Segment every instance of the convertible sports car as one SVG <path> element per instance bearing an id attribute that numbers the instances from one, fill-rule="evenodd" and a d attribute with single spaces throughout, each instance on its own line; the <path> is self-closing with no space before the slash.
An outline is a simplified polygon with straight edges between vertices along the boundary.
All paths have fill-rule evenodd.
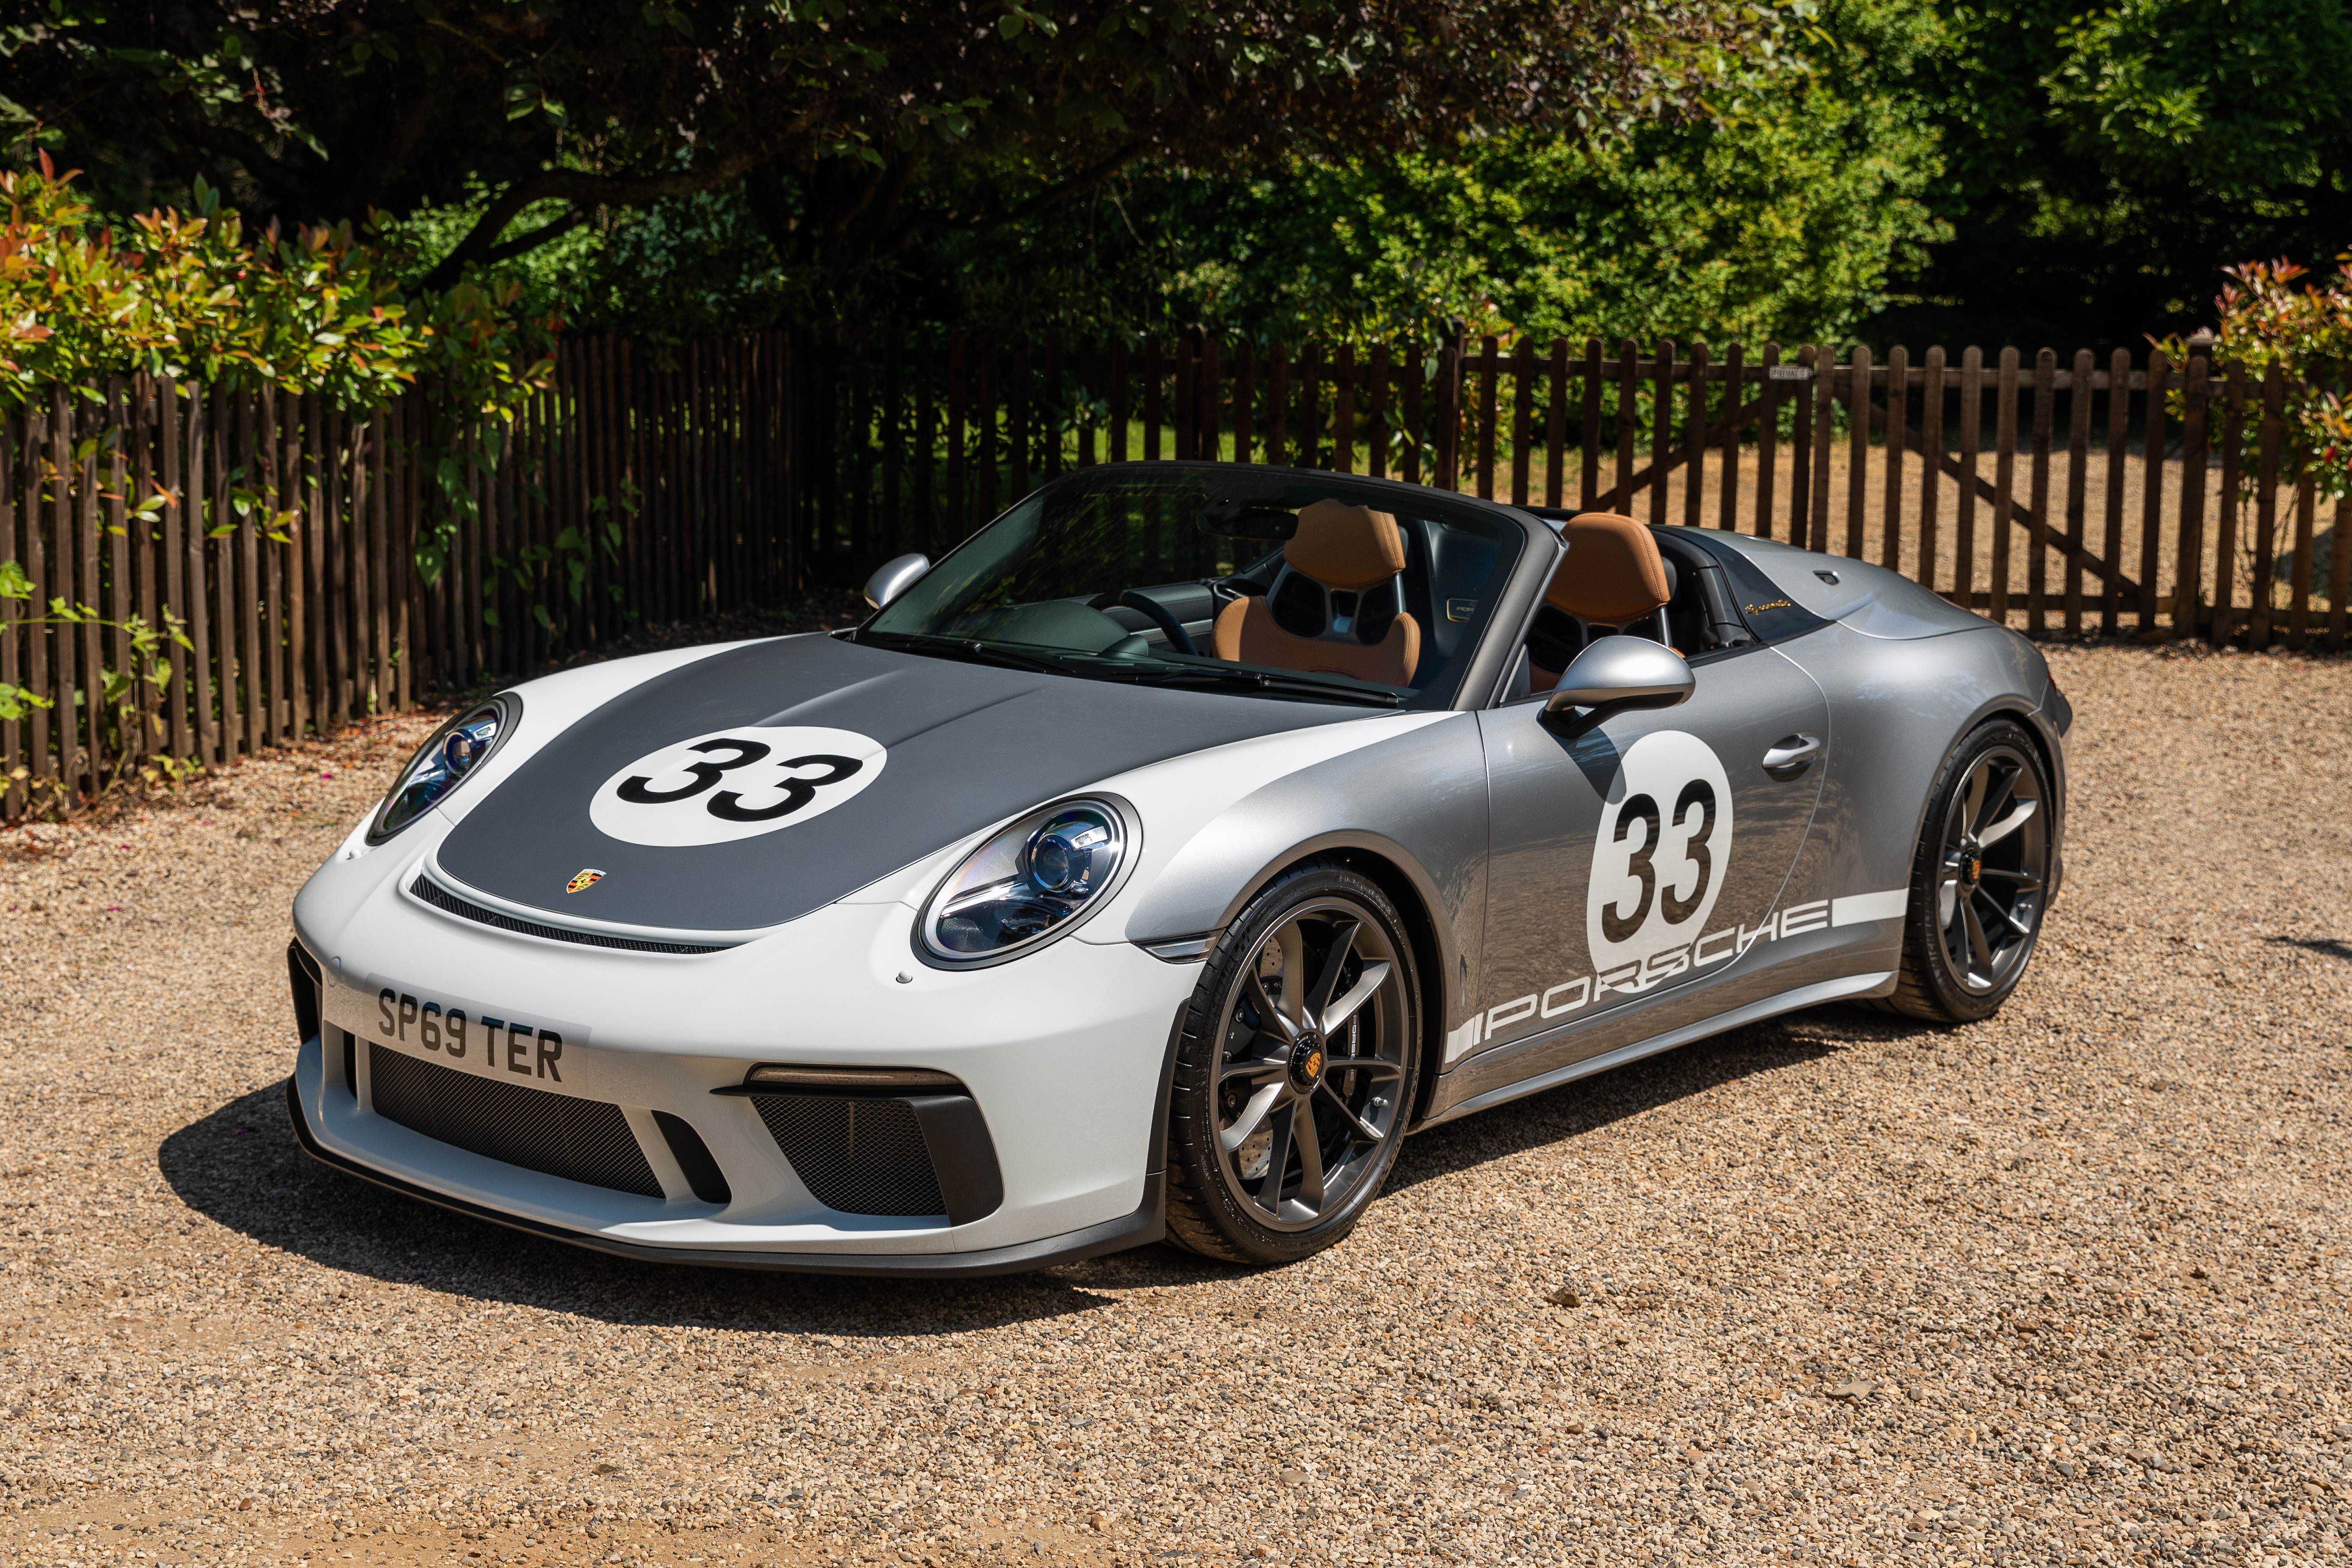
<path id="1" fill-rule="evenodd" d="M 401 1192 L 522 1229 L 639 1258 L 815 1271 L 980 1274 L 1038 1267 L 1162 1238 L 1240 1262 L 1295 1260 L 1345 1237 L 1380 1190 L 1406 1134 L 1773 1014 L 1847 998 L 1946 1022 L 1986 1016 L 2019 984 L 2059 879 L 2068 706 L 2033 646 L 1886 571 L 1732 533 L 1518 510 L 1416 487 L 1290 468 L 1157 463 L 1094 467 L 1045 486 L 942 559 L 891 562 L 868 587 L 878 612 L 854 630 L 664 652 L 566 671 L 501 692 L 443 727 L 296 901 L 289 964 L 301 1043 L 288 1097 L 301 1141 L 320 1160 Z"/>

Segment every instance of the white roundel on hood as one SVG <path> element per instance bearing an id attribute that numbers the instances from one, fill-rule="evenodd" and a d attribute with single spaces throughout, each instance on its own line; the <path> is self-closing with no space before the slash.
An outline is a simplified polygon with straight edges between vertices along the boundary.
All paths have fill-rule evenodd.
<path id="1" fill-rule="evenodd" d="M 877 779 L 887 759 L 887 747 L 866 735 L 833 728 L 740 726 L 682 740 L 638 759 L 613 774 L 595 793 L 589 810 L 593 826 L 612 838 L 656 848 L 714 845 L 770 833 L 815 818 L 856 795 Z"/>

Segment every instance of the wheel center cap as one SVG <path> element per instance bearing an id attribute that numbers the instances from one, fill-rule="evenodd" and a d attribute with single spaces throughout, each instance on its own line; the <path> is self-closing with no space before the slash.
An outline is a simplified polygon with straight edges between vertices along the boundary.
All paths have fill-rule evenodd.
<path id="1" fill-rule="evenodd" d="M 1324 1041 L 1318 1034 L 1308 1032 L 1294 1047 L 1289 1065 L 1288 1075 L 1294 1088 L 1302 1094 L 1311 1092 L 1320 1081 L 1327 1061 Z"/>

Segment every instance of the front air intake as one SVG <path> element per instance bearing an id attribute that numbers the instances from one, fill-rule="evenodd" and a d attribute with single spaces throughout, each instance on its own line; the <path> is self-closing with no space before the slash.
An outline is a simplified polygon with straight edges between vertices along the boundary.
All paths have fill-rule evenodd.
<path id="1" fill-rule="evenodd" d="M 619 1106 L 511 1084 L 422 1060 L 370 1042 L 371 1101 L 377 1114 L 422 1134 L 485 1157 L 563 1179 L 656 1199 L 664 1197 L 663 1189 Z"/>
<path id="2" fill-rule="evenodd" d="M 983 1218 L 1003 1205 L 1003 1179 L 987 1124 L 969 1089 L 951 1074 L 929 1068 L 762 1065 L 751 1069 L 742 1082 L 715 1089 L 716 1095 L 748 1098 L 802 1183 L 821 1204 L 838 1212 L 879 1216 L 945 1216 L 952 1226 Z"/>
<path id="3" fill-rule="evenodd" d="M 915 1111 L 906 1100 L 847 1095 L 757 1094 L 751 1097 L 757 1111 L 804 1185 L 826 1207 L 848 1214 L 898 1216 L 944 1215 L 948 1212 Z"/>

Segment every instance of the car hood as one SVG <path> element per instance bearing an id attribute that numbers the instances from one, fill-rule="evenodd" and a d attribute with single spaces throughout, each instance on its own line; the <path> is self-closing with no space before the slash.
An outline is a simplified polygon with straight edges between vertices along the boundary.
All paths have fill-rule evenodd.
<path id="1" fill-rule="evenodd" d="M 632 926 L 710 931 L 751 930 L 792 921 L 1010 816 L 1134 768 L 1196 751 L 1286 731 L 1361 719 L 1380 710 L 1297 701 L 1147 688 L 961 663 L 807 636 L 752 644 L 658 675 L 605 703 L 542 747 L 462 818 L 437 850 L 436 869 L 453 882 L 508 901 L 572 918 Z M 754 740 L 761 731 L 815 729 L 852 732 L 882 749 L 872 780 L 840 803 L 727 842 L 663 847 L 615 838 L 592 821 L 592 804 L 614 777 L 661 749 L 721 731 L 740 730 Z M 664 808 L 666 821 L 706 808 L 699 800 Z M 571 891 L 589 869 L 603 875 Z"/>

